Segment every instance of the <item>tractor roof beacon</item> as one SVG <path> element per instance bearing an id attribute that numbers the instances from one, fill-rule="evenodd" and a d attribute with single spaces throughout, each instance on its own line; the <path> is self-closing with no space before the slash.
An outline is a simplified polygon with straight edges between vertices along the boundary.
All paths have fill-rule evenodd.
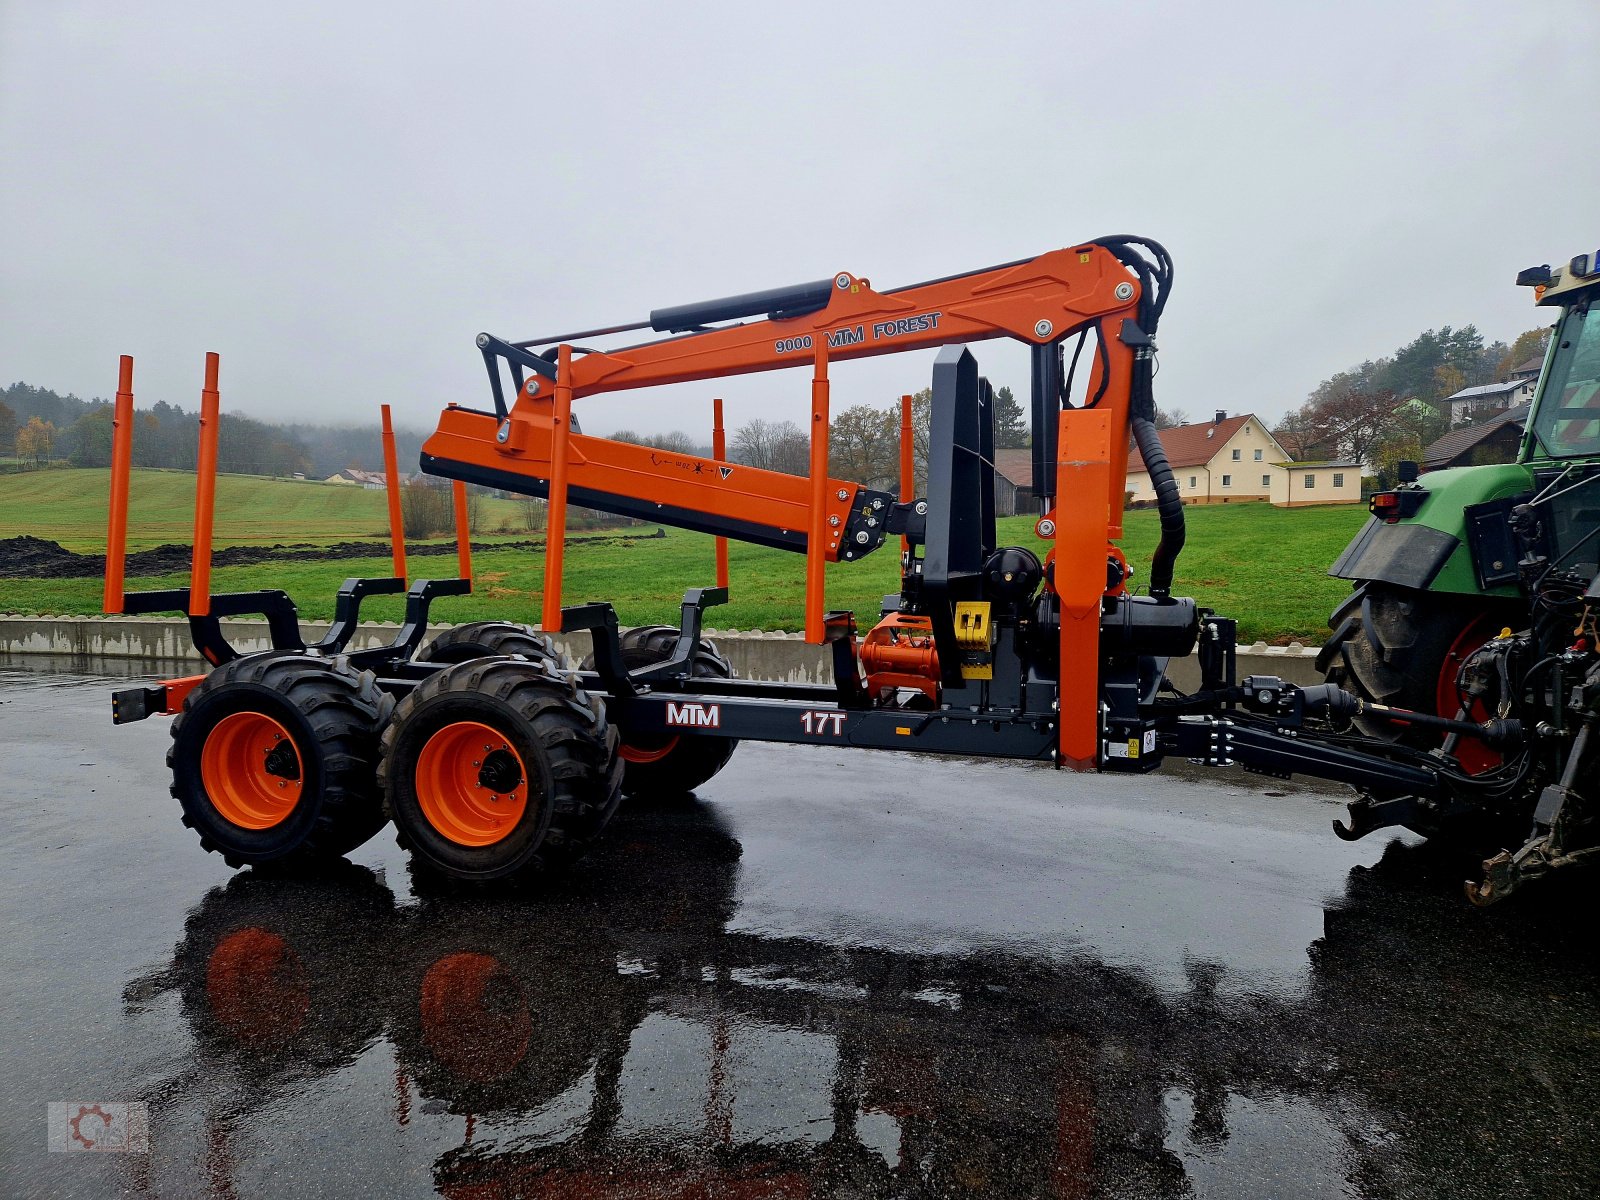
<path id="1" fill-rule="evenodd" d="M 211 595 L 209 575 L 218 409 L 217 362 L 210 356 L 202 405 L 194 562 L 188 589 L 126 594 L 122 586 L 133 415 L 132 360 L 125 358 L 117 397 L 105 601 L 107 612 L 182 611 L 212 672 L 115 694 L 114 721 L 181 713 L 169 761 L 186 822 L 231 863 L 303 862 L 346 852 L 389 818 L 419 867 L 482 884 L 521 875 L 577 853 L 601 833 L 624 792 L 636 802 L 707 783 L 743 739 L 1040 760 L 1077 770 L 1151 772 L 1169 754 L 1281 776 L 1301 772 L 1354 787 L 1347 838 L 1395 824 L 1432 834 L 1490 815 L 1538 816 L 1551 841 L 1472 887 L 1481 902 L 1590 852 L 1590 728 L 1600 707 L 1600 654 L 1574 648 L 1552 669 L 1544 629 L 1469 648 L 1457 690 L 1468 701 L 1451 713 L 1387 704 L 1328 685 L 1304 689 L 1270 676 L 1235 677 L 1234 622 L 1172 592 L 1185 511 L 1154 426 L 1155 340 L 1174 276 L 1167 250 L 1145 237 L 1111 236 L 984 269 L 882 291 L 849 271 L 810 283 L 654 310 L 648 319 L 518 342 L 479 334 L 492 407 L 447 406 L 421 454 L 422 470 L 455 481 L 459 578 L 408 581 L 391 433 L 385 416 L 394 575 L 345 582 L 329 633 L 308 645 L 289 597 L 276 591 Z M 684 596 L 680 625 L 623 631 L 610 603 L 561 604 L 567 502 L 804 554 L 807 640 L 830 647 L 834 679 L 820 685 L 741 679 L 701 632 L 705 610 L 728 599 L 726 580 Z M 573 404 L 595 394 L 786 368 L 810 370 L 810 473 L 804 478 L 693 455 L 669 454 L 580 433 Z M 827 474 L 831 362 L 936 347 L 924 495 L 914 496 L 908 396 L 902 406 L 902 477 L 899 496 Z M 424 642 L 431 600 L 472 589 L 464 488 L 467 481 L 548 498 L 541 630 L 491 620 Z M 1032 489 L 1039 510 L 1035 547 L 998 545 L 994 501 L 994 394 L 967 345 L 1006 336 L 1031 347 Z M 1536 503 L 1505 521 L 1519 589 L 1553 611 L 1592 623 L 1600 592 L 1539 540 L 1549 524 Z M 853 613 L 824 608 L 824 566 L 872 554 L 892 535 L 900 542 L 901 585 L 862 637 Z M 1119 544 L 1130 436 L 1156 487 L 1161 532 L 1142 595 Z M 348 652 L 364 597 L 405 591 L 407 620 L 388 645 Z M 217 618 L 253 612 L 267 616 L 274 649 L 241 657 Z M 574 671 L 546 634 L 586 631 L 593 651 Z M 1165 676 L 1171 658 L 1197 655 L 1201 687 L 1182 695 Z M 1568 686 L 1555 706 L 1515 690 L 1528 674 Z M 1395 729 L 1446 739 L 1435 753 L 1384 735 Z M 1476 776 L 1462 746 L 1501 756 Z M 616 336 L 646 328 L 663 337 L 615 346 Z M 1377 726 L 1380 735 L 1351 735 L 1352 719 Z"/>

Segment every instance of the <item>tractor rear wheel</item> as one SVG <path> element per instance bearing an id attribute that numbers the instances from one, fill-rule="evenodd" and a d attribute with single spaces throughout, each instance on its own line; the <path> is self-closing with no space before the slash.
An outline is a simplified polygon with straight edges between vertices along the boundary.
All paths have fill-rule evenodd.
<path id="1" fill-rule="evenodd" d="M 729 762 L 738 740 L 714 736 L 631 733 L 624 728 L 619 755 L 627 764 L 622 790 L 631 798 L 680 796 L 690 792 L 715 776 Z M 632 628 L 621 636 L 623 664 L 631 671 L 667 660 L 676 646 L 680 631 L 673 626 L 659 625 Z M 733 679 L 736 673 L 710 640 L 700 640 L 692 665 L 693 679 Z M 593 669 L 593 656 L 583 659 L 582 669 Z"/>
<path id="2" fill-rule="evenodd" d="M 230 866 L 277 864 L 295 866 L 344 855 L 366 841 L 385 824 L 375 780 L 379 727 L 392 704 L 369 672 L 357 672 L 342 661 L 269 651 L 240 658 L 216 668 L 191 692 L 172 724 L 167 764 L 173 773 L 172 795 L 181 802 L 184 824 L 196 830 L 206 851 L 219 853 Z"/>
<path id="3" fill-rule="evenodd" d="M 380 778 L 400 842 L 420 865 L 464 882 L 489 882 L 536 871 L 555 860 L 574 857 L 606 827 L 619 802 L 622 767 L 616 752 L 618 737 L 606 720 L 602 702 L 548 662 L 510 658 L 478 658 L 437 671 L 402 700 L 384 734 Z"/>
<path id="4" fill-rule="evenodd" d="M 1327 678 L 1369 701 L 1455 718 L 1461 706 L 1455 679 L 1465 659 L 1507 625 L 1525 622 L 1513 605 L 1498 599 L 1445 596 L 1374 582 L 1363 584 L 1333 615 L 1334 632 L 1317 659 Z M 1396 726 L 1370 717 L 1357 717 L 1356 724 L 1366 735 L 1426 748 L 1437 746 L 1441 739 L 1428 731 Z M 1501 757 L 1474 739 L 1465 739 L 1456 747 L 1463 766 L 1474 774 L 1498 763 Z M 1474 711 L 1468 719 L 1483 720 L 1492 714 Z"/>
<path id="5" fill-rule="evenodd" d="M 531 626 L 505 621 L 483 621 L 458 625 L 442 632 L 425 645 L 417 656 L 417 661 L 450 664 L 462 663 L 477 658 L 521 655 L 533 661 L 549 660 L 559 669 L 567 669 L 565 657 L 547 635 Z"/>

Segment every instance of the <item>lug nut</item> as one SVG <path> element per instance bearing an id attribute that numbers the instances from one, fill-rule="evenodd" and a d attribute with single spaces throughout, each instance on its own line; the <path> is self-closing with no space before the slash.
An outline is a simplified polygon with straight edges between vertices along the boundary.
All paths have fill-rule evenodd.
<path id="1" fill-rule="evenodd" d="M 847 501 L 849 498 L 849 493 L 844 489 L 839 489 L 836 494 L 838 500 L 843 501 Z"/>

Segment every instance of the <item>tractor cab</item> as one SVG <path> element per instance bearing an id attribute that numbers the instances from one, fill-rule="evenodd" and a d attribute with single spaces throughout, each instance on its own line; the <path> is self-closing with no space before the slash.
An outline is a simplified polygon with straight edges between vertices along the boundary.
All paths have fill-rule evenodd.
<path id="1" fill-rule="evenodd" d="M 1529 280 L 1536 289 L 1536 303 L 1542 306 L 1559 306 L 1562 310 L 1540 380 L 1522 452 L 1522 460 L 1587 458 L 1600 455 L 1600 302 L 1600 254 L 1585 254 L 1573 258 L 1566 268 L 1533 267 L 1519 275 L 1519 283 Z"/>

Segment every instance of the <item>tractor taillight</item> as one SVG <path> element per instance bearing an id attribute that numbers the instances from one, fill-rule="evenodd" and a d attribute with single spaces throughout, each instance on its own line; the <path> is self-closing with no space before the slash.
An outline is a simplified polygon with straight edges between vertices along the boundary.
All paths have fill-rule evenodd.
<path id="1" fill-rule="evenodd" d="M 1406 488 L 1398 491 L 1387 491 L 1374 493 L 1369 500 L 1369 509 L 1372 514 L 1390 524 L 1397 523 L 1400 519 L 1414 515 L 1420 508 L 1427 492 L 1420 488 Z"/>

